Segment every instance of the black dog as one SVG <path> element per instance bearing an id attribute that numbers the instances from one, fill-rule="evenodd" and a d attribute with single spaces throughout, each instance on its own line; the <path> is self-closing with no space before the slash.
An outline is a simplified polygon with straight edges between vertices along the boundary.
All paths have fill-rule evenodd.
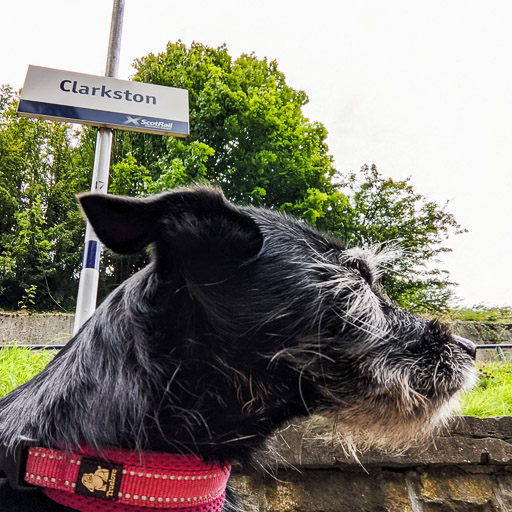
<path id="1" fill-rule="evenodd" d="M 285 420 L 318 412 L 335 417 L 353 441 L 394 447 L 432 431 L 450 412 L 454 399 L 474 382 L 474 345 L 451 335 L 443 325 L 412 316 L 391 303 L 379 286 L 379 267 L 389 255 L 359 248 L 351 248 L 297 221 L 266 209 L 233 207 L 216 189 L 195 188 L 174 191 L 143 200 L 91 194 L 80 196 L 83 209 L 103 243 L 120 254 L 134 253 L 153 243 L 153 262 L 114 291 L 44 371 L 0 401 L 0 442 L 8 454 L 24 452 L 26 444 L 75 453 L 85 449 L 105 460 L 111 447 L 143 453 L 160 452 L 200 457 L 204 464 L 225 470 L 232 461 L 245 462 Z M 1 511 L 70 511 L 38 492 L 12 491 L 5 486 L 0 491 Z M 88 473 L 89 487 L 107 488 L 100 469 Z M 108 506 L 119 506 L 114 495 Z"/>

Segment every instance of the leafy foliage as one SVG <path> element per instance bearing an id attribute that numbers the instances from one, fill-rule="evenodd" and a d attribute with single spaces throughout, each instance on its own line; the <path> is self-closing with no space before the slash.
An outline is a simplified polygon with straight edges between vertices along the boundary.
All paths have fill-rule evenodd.
<path id="1" fill-rule="evenodd" d="M 75 199 L 81 180 L 77 179 L 76 168 L 73 159 L 73 135 L 68 125 L 20 118 L 16 116 L 17 97 L 10 88 L 2 88 L 0 92 L 0 208 L 2 212 L 0 219 L 0 307 L 11 307 L 21 301 L 24 305 L 42 309 L 71 308 L 76 290 L 75 276 L 80 263 L 80 256 L 75 249 L 82 243 L 82 223 Z M 30 290 L 30 303 L 23 298 L 27 296 L 26 290 Z"/>
<path id="2" fill-rule="evenodd" d="M 189 49 L 182 43 L 168 44 L 166 51 L 157 55 L 151 54 L 135 62 L 137 80 L 168 86 L 185 88 L 189 91 L 191 136 L 186 140 L 168 139 L 168 154 L 161 154 L 159 161 L 160 186 L 205 181 L 221 186 L 227 197 L 234 201 L 273 207 L 279 207 L 287 202 L 295 203 L 304 199 L 309 189 L 323 190 L 329 187 L 329 178 L 334 172 L 325 139 L 327 134 L 322 124 L 310 122 L 302 113 L 302 108 L 308 101 L 306 93 L 287 87 L 284 76 L 279 70 L 275 61 L 259 60 L 253 55 L 244 55 L 233 61 L 224 45 L 215 49 L 194 42 Z"/>
<path id="3" fill-rule="evenodd" d="M 113 155 L 113 169 L 117 177 L 113 179 L 109 192 L 138 195 L 158 192 L 193 183 L 209 183 L 221 187 L 228 198 L 238 203 L 259 205 L 284 209 L 288 205 L 300 203 L 312 194 L 321 194 L 330 188 L 330 178 L 334 171 L 325 140 L 327 133 L 322 124 L 310 122 L 302 113 L 302 108 L 308 101 L 304 92 L 295 90 L 286 85 L 284 75 L 277 69 L 277 63 L 258 59 L 253 55 L 244 55 L 233 61 L 224 45 L 216 50 L 195 42 L 189 49 L 181 43 L 168 44 L 166 51 L 157 55 L 151 54 L 134 62 L 138 73 L 133 79 L 168 86 L 186 88 L 189 92 L 191 134 L 187 139 L 171 138 L 126 132 L 116 134 Z M 111 278 L 102 289 L 109 290 L 147 262 L 147 254 L 138 257 L 120 258 L 109 254 L 107 268 L 111 270 Z M 118 185 L 120 178 L 138 190 L 120 189 Z"/>
<path id="4" fill-rule="evenodd" d="M 352 245 L 392 246 L 397 248 L 400 255 L 383 274 L 382 283 L 389 296 L 405 308 L 420 311 L 441 312 L 447 309 L 454 284 L 449 280 L 448 272 L 438 268 L 438 256 L 451 250 L 442 245 L 450 234 L 456 234 L 464 232 L 446 207 L 429 200 L 414 190 L 408 179 L 399 181 L 381 176 L 374 165 L 370 166 L 364 165 L 359 173 L 350 173 L 347 177 L 339 176 L 336 200 L 329 203 L 325 215 L 317 222 L 318 226 L 334 233 Z"/>
<path id="5" fill-rule="evenodd" d="M 308 100 L 305 93 L 288 86 L 275 61 L 259 60 L 252 54 L 232 59 L 225 46 L 214 49 L 194 42 L 189 49 L 179 41 L 157 55 L 151 54 L 135 61 L 135 80 L 189 89 L 191 136 L 184 139 L 130 132 L 117 132 L 114 137 L 109 193 L 141 196 L 195 183 L 210 183 L 221 187 L 228 198 L 238 203 L 266 206 L 301 218 L 319 228 L 333 233 L 353 245 L 398 246 L 403 255 L 384 271 L 383 285 L 390 296 L 408 309 L 440 312 L 446 309 L 454 288 L 446 271 L 438 269 L 438 256 L 449 250 L 443 245 L 450 234 L 463 232 L 447 209 L 415 192 L 409 180 L 397 181 L 381 176 L 375 166 L 364 166 L 361 171 L 342 174 L 336 172 L 325 141 L 327 133 L 323 126 L 306 118 L 301 110 Z M 88 189 L 93 165 L 96 129 L 87 128 L 76 134 L 66 125 L 17 118 L 15 112 L 17 97 L 9 88 L 3 88 L 0 93 L 0 251 L 0 307 L 14 309 L 18 303 L 28 309 L 73 309 L 80 267 L 83 227 L 74 194 Z M 148 253 L 122 258 L 105 250 L 102 262 L 99 299 L 148 262 Z"/>

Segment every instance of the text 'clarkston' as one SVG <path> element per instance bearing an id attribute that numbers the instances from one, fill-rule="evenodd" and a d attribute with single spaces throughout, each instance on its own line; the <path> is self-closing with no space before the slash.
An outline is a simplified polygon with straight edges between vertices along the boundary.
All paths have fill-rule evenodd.
<path id="1" fill-rule="evenodd" d="M 156 96 L 144 95 L 138 93 L 134 94 L 129 90 L 127 89 L 123 91 L 109 89 L 104 85 L 100 87 L 96 87 L 80 84 L 76 81 L 68 80 L 64 80 L 60 82 L 60 89 L 65 92 L 69 92 L 77 94 L 96 96 L 110 99 L 132 101 L 139 103 L 143 103 L 156 105 Z"/>

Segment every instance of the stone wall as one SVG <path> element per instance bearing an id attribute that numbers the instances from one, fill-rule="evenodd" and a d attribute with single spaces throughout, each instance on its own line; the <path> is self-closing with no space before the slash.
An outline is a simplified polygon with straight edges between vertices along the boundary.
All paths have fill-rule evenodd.
<path id="1" fill-rule="evenodd" d="M 63 344 L 67 342 L 71 336 L 73 329 L 74 315 L 66 314 L 39 314 L 17 313 L 0 313 L 0 342 L 5 343 L 16 342 L 22 344 L 33 344 L 37 345 L 54 344 Z"/>
<path id="2" fill-rule="evenodd" d="M 267 472 L 253 470 L 246 468 L 235 468 L 230 484 L 238 491 L 245 512 L 445 512 L 512 512 L 512 417 L 482 419 L 466 417 L 456 419 L 451 427 L 430 445 L 395 457 L 379 453 L 371 453 L 361 456 L 359 463 L 345 453 L 337 439 L 337 432 L 327 420 L 315 417 L 300 424 L 287 427 L 273 440 L 271 452 L 261 457 L 259 461 L 268 467 Z"/>
<path id="3" fill-rule="evenodd" d="M 0 313 L 0 342 L 9 343 L 15 341 L 21 344 L 34 344 L 38 345 L 53 344 L 65 344 L 71 336 L 73 329 L 74 315 L 68 314 L 39 314 L 17 313 Z M 512 343 L 512 324 L 498 324 L 478 322 L 452 322 L 450 326 L 455 334 L 465 337 L 481 344 L 490 343 Z M 491 350 L 488 351 L 479 351 L 478 360 L 487 360 L 496 358 L 512 360 L 512 350 L 495 351 Z"/>
<path id="4" fill-rule="evenodd" d="M 456 321 L 449 324 L 453 332 L 456 334 L 472 340 L 490 343 L 512 343 L 512 324 L 505 324 L 486 322 L 468 322 Z"/>

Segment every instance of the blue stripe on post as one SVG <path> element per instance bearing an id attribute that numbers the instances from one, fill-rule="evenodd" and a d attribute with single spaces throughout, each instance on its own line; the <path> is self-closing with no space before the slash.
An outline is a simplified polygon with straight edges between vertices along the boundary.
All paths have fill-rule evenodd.
<path id="1" fill-rule="evenodd" d="M 96 241 L 88 241 L 85 245 L 83 263 L 83 268 L 91 268 L 99 271 L 99 267 L 101 251 L 101 245 Z"/>

